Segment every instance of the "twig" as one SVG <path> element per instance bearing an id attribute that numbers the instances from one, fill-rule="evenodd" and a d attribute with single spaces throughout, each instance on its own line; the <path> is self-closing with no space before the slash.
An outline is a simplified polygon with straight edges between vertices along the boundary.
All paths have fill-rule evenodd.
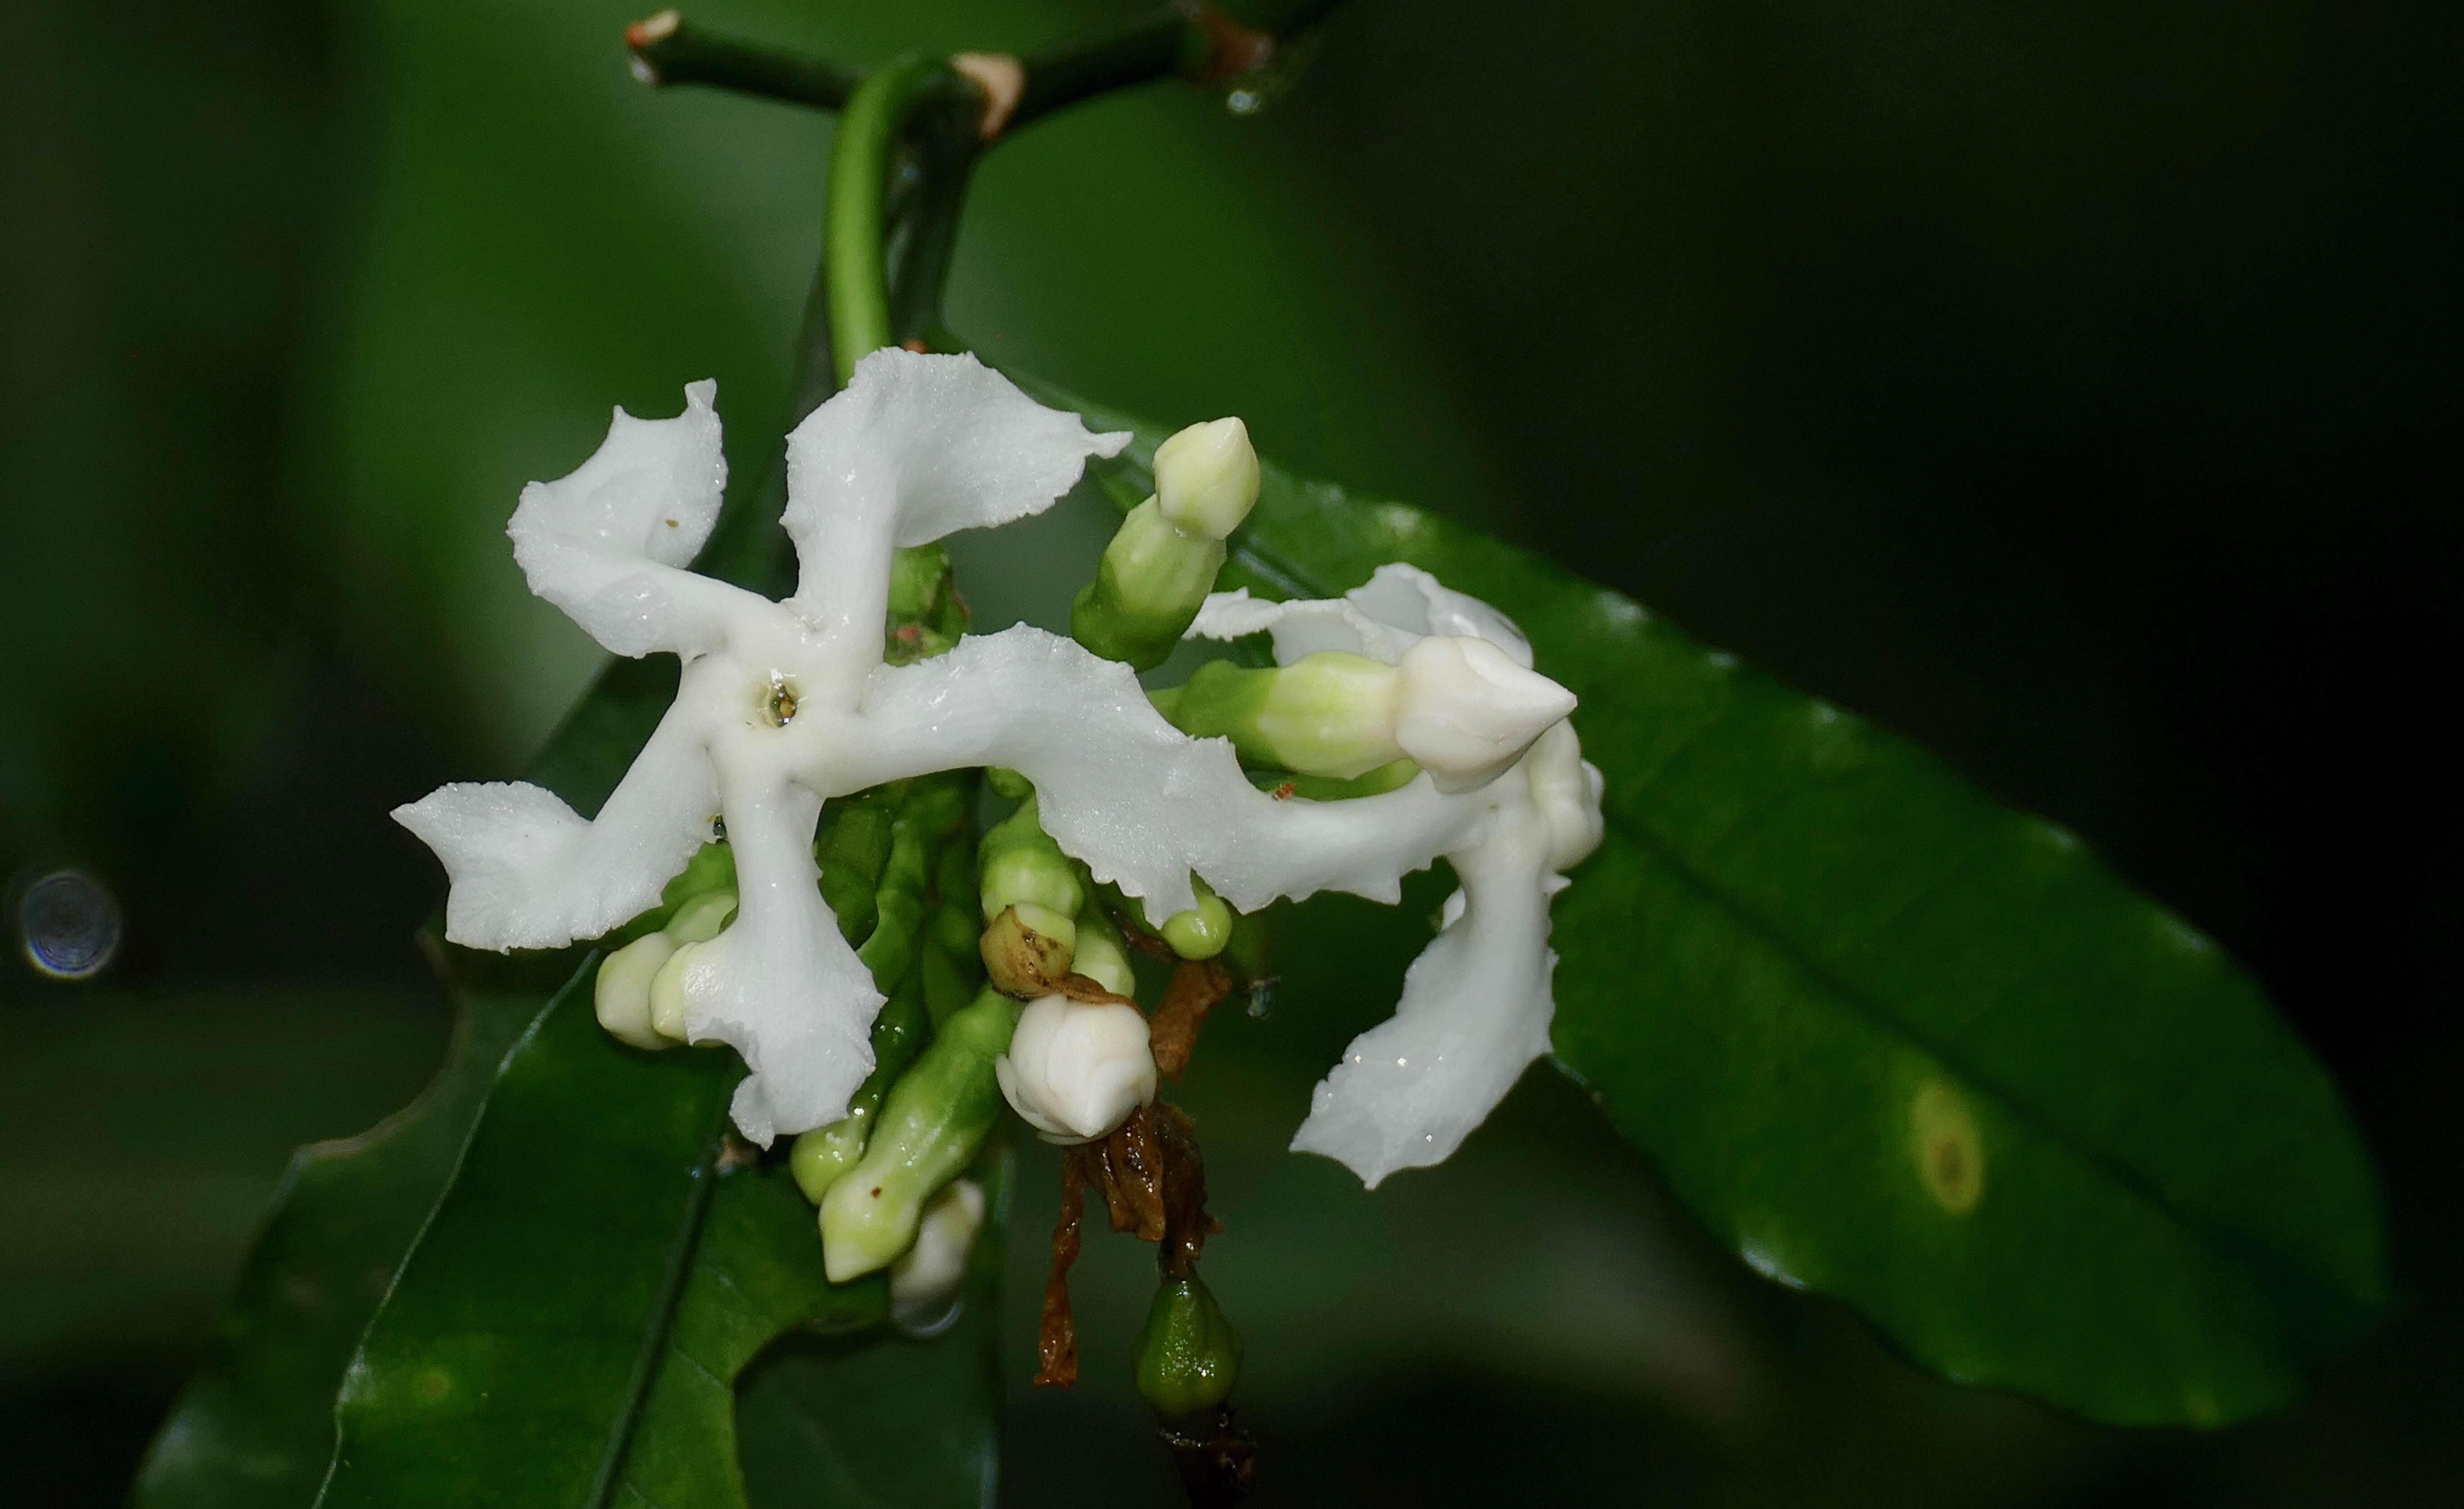
<path id="1" fill-rule="evenodd" d="M 778 100 L 828 109 L 842 108 L 862 80 L 857 70 L 825 60 L 709 33 L 685 23 L 677 11 L 668 9 L 625 29 L 635 77 L 652 86 L 699 85 L 726 88 Z"/>

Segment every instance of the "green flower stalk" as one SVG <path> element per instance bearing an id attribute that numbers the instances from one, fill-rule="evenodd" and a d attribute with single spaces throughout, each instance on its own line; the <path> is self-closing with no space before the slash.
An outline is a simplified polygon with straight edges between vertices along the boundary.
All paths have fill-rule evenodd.
<path id="1" fill-rule="evenodd" d="M 1225 540 L 1246 515 L 1258 496 L 1261 468 L 1241 420 L 1230 417 L 1184 428 L 1158 447 L 1154 464 L 1157 493 L 1130 513 L 1103 555 L 1096 580 L 1072 602 L 1072 636 L 1095 654 L 1146 670 L 1166 659 L 1201 608 L 1226 558 Z"/>
<path id="2" fill-rule="evenodd" d="M 1229 736 L 1244 764 L 1350 780 L 1406 757 L 1396 738 L 1397 674 L 1394 667 L 1351 652 L 1324 649 L 1287 666 L 1252 668 L 1219 660 L 1200 667 L 1165 711 L 1169 722 L 1192 736 Z"/>
<path id="3" fill-rule="evenodd" d="M 888 1266 L 914 1241 L 927 1201 L 969 1165 L 998 1125 L 1003 1103 L 993 1064 L 1010 1044 L 1018 1009 L 1009 999 L 989 990 L 950 1019 L 890 1090 L 862 1160 L 828 1186 L 819 1213 L 826 1278 L 840 1283 Z"/>

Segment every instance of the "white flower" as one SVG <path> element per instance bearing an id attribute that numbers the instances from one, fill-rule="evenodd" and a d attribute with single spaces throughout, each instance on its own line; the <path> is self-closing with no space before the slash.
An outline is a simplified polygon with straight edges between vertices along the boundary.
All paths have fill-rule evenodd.
<path id="1" fill-rule="evenodd" d="M 1447 588 L 1418 568 L 1393 563 L 1343 599 L 1265 604 L 1239 592 L 1213 597 L 1190 632 L 1219 639 L 1269 631 L 1279 665 L 1331 648 L 1404 666 L 1439 645 L 1449 662 L 1477 643 L 1483 661 L 1447 691 L 1463 711 L 1442 715 L 1474 752 L 1485 728 L 1509 727 L 1504 742 L 1521 754 L 1519 763 L 1455 798 L 1478 810 L 1442 850 L 1462 884 L 1443 908 L 1444 929 L 1408 970 L 1396 1016 L 1356 1039 L 1312 1097 L 1311 1110 L 1290 1146 L 1345 1162 L 1372 1188 L 1394 1170 L 1442 1162 L 1503 1098 L 1531 1061 L 1550 1050 L 1554 954 L 1548 947 L 1550 898 L 1566 884 L 1560 873 L 1587 858 L 1601 839 L 1599 772 L 1580 759 L 1578 738 L 1563 717 L 1573 698 L 1541 677 L 1530 677 L 1557 695 L 1504 682 L 1507 710 L 1562 708 L 1532 738 L 1481 706 L 1479 684 L 1499 685 L 1505 668 L 1529 676 L 1530 649 L 1517 628 L 1486 604 Z M 1393 796 L 1435 790 L 1435 776 L 1423 776 Z"/>
<path id="2" fill-rule="evenodd" d="M 1401 876 L 1445 854 L 1463 877 L 1467 910 L 1411 973 L 1394 1030 L 1437 1035 L 1444 1067 L 1343 1065 L 1319 1092 L 1303 1145 L 1339 1124 L 1366 1127 L 1326 1147 L 1374 1182 L 1393 1168 L 1441 1158 L 1547 1041 L 1546 890 L 1573 844 L 1549 826 L 1597 802 L 1565 739 L 1534 745 L 1554 771 L 1448 792 L 1425 776 L 1392 793 L 1344 802 L 1277 801 L 1245 779 L 1227 740 L 1187 738 L 1157 715 L 1130 669 L 1042 630 L 1021 625 L 902 668 L 883 665 L 884 620 L 892 550 L 1041 512 L 1077 480 L 1089 456 L 1116 454 L 1129 436 L 1090 434 L 1077 417 L 1043 408 L 971 358 L 879 351 L 789 438 L 788 530 L 803 567 L 797 592 L 779 603 L 683 569 L 714 524 L 723 471 L 710 385 L 694 383 L 675 420 L 617 418 L 598 454 L 569 477 L 527 489 L 509 533 L 532 586 L 616 653 L 675 652 L 684 662 L 677 700 L 593 820 L 527 783 L 451 784 L 394 814 L 434 849 L 449 870 L 448 937 L 472 948 L 546 948 L 600 934 L 650 907 L 723 815 L 738 879 L 737 915 L 717 936 L 678 949 L 653 977 L 650 1029 L 735 1045 L 751 1069 L 731 1108 L 740 1129 L 759 1143 L 837 1120 L 872 1063 L 867 1034 L 882 998 L 821 900 L 810 841 L 823 801 L 885 782 L 961 766 L 1004 765 L 1034 781 L 1044 826 L 1062 848 L 1140 903 L 1153 926 L 1198 905 L 1193 876 L 1243 911 L 1330 889 L 1396 902 Z M 1528 668 L 1530 649 L 1500 615 L 1408 568 L 1389 567 L 1341 602 L 1273 605 L 1217 598 L 1199 624 L 1249 615 L 1277 638 L 1351 650 L 1394 666 L 1426 635 L 1472 635 Z M 1455 986 L 1463 972 L 1485 972 L 1512 987 L 1482 1011 Z M 1430 963 L 1441 951 L 1463 954 L 1444 980 Z M 637 1031 L 629 985 L 618 1016 Z M 680 995 L 682 1022 L 659 1005 Z"/>
<path id="3" fill-rule="evenodd" d="M 1007 1103 L 1046 1141 L 1065 1144 L 1084 1142 L 1110 1135 L 1135 1109 L 1154 1101 L 1158 1082 L 1146 1016 L 1126 1001 L 1078 1001 L 1055 993 L 1034 1000 L 1022 1013 L 1008 1052 L 995 1061 L 997 1078 Z"/>

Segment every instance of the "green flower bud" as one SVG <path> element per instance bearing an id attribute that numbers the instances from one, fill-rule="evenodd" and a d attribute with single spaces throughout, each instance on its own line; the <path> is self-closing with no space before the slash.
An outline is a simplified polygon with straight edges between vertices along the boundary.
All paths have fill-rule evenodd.
<path id="1" fill-rule="evenodd" d="M 1164 940 L 1181 958 L 1199 960 L 1211 958 L 1221 952 L 1231 937 L 1233 923 L 1232 910 L 1199 877 L 1192 876 L 1192 884 L 1199 904 L 1196 908 L 1176 913 L 1166 921 L 1160 932 Z"/>
<path id="2" fill-rule="evenodd" d="M 798 1135 L 789 1154 L 789 1171 L 804 1196 L 817 1206 L 823 1202 L 829 1189 L 860 1160 L 869 1136 L 872 1114 L 878 1110 L 877 1101 L 859 1116 L 851 1102 L 850 1116 Z"/>
<path id="3" fill-rule="evenodd" d="M 886 613 L 884 659 L 890 665 L 907 665 L 943 652 L 954 645 L 966 625 L 964 603 L 955 589 L 955 577 L 946 549 L 937 543 L 899 549 L 893 557 Z"/>
<path id="4" fill-rule="evenodd" d="M 671 909 L 704 891 L 722 888 L 733 891 L 736 887 L 736 873 L 732 849 L 725 842 L 711 842 L 703 844 L 678 875 L 669 881 L 663 891 L 662 903 Z"/>
<path id="5" fill-rule="evenodd" d="M 1193 676 L 1171 710 L 1171 722 L 1192 736 L 1229 736 L 1244 762 L 1313 775 L 1353 778 L 1403 756 L 1394 735 L 1397 677 L 1395 668 L 1349 652 L 1325 649 L 1282 667 L 1245 668 L 1225 661 L 1209 662 Z"/>
<path id="6" fill-rule="evenodd" d="M 988 924 L 1013 904 L 1030 903 L 1067 918 L 1075 916 L 1087 901 L 1073 864 L 1041 827 L 1036 804 L 1031 796 L 1016 812 L 987 831 L 979 852 L 979 890 L 982 917 Z"/>
<path id="7" fill-rule="evenodd" d="M 1237 1378 L 1243 1350 L 1242 1340 L 1204 1283 L 1195 1276 L 1163 1282 L 1154 1300 L 1135 1349 L 1135 1375 L 1138 1391 L 1155 1412 L 1168 1421 L 1183 1419 L 1216 1409 L 1227 1398 Z"/>
<path id="8" fill-rule="evenodd" d="M 1188 534 L 1221 541 L 1229 536 L 1256 503 L 1261 487 L 1261 467 L 1243 421 L 1234 416 L 1187 426 L 1158 445 L 1153 466 L 1162 515 L 1174 526 Z"/>
<path id="9" fill-rule="evenodd" d="M 875 1067 L 850 1098 L 847 1114 L 842 1119 L 799 1135 L 790 1150 L 790 1172 L 806 1197 L 819 1206 L 832 1184 L 859 1161 L 865 1151 L 879 1110 L 891 1085 L 924 1047 L 932 1030 L 925 1018 L 923 982 L 913 974 L 888 997 L 869 1033 Z"/>
<path id="10" fill-rule="evenodd" d="M 1067 973 L 1075 973 L 1091 979 L 1115 995 L 1130 996 L 1135 994 L 1135 980 L 1122 937 L 1100 902 L 1090 901 L 1075 919 L 1073 954 Z"/>
<path id="11" fill-rule="evenodd" d="M 693 898 L 678 908 L 663 930 L 676 944 L 697 944 L 716 937 L 732 919 L 737 908 L 737 896 L 732 888 L 706 892 Z"/>
<path id="12" fill-rule="evenodd" d="M 888 590 L 887 610 L 893 623 L 922 621 L 932 617 L 953 579 L 953 567 L 946 549 L 936 542 L 920 546 L 901 548 L 893 552 Z"/>
<path id="13" fill-rule="evenodd" d="M 1003 994 L 1023 999 L 1039 996 L 1056 988 L 1072 970 L 1078 930 L 1071 918 L 1031 903 L 1019 903 L 1005 909 L 982 931 L 979 953 L 992 984 Z"/>
<path id="14" fill-rule="evenodd" d="M 602 961 L 594 984 L 594 1011 L 602 1027 L 622 1041 L 638 1048 L 656 1050 L 674 1046 L 678 1040 L 659 1035 L 651 1025 L 650 982 L 675 951 L 676 941 L 664 932 L 654 931 L 613 952 Z"/>
<path id="15" fill-rule="evenodd" d="M 875 798 L 830 803 L 815 842 L 815 856 L 820 868 L 820 889 L 845 938 L 852 945 L 870 935 L 876 921 L 875 892 L 893 845 L 893 816 L 888 805 Z"/>
<path id="16" fill-rule="evenodd" d="M 819 1214 L 826 1278 L 839 1283 L 888 1266 L 914 1241 L 926 1202 L 971 1162 L 998 1124 L 1003 1104 L 993 1063 L 1008 1047 L 1018 1008 L 998 994 L 987 992 L 954 1017 L 890 1089 L 865 1154 L 854 1168 L 829 1185 Z"/>
<path id="17" fill-rule="evenodd" d="M 878 988 L 889 994 L 913 966 L 916 936 L 924 921 L 924 897 L 929 882 L 926 825 L 928 815 L 913 802 L 892 823 L 891 851 L 874 892 L 875 924 L 857 951 L 860 959 L 871 973 Z"/>
<path id="18" fill-rule="evenodd" d="M 1210 592 L 1227 555 L 1221 538 L 1178 530 L 1165 516 L 1157 500 L 1152 497 L 1127 515 L 1102 558 L 1095 581 L 1076 596 L 1071 614 L 1071 635 L 1094 653 L 1145 670 L 1167 659 Z"/>
<path id="19" fill-rule="evenodd" d="M 984 768 L 985 780 L 996 794 L 1008 800 L 1023 800 L 1033 795 L 1034 787 L 1027 777 L 1013 769 L 996 766 Z"/>

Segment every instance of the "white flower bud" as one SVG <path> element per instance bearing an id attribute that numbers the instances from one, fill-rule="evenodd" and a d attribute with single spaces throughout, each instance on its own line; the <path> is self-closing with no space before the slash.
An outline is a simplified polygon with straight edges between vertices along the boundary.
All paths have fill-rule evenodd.
<path id="1" fill-rule="evenodd" d="M 956 1316 L 953 1301 L 964 1280 L 973 1245 L 985 1218 L 986 1199 L 981 1186 L 972 1179 L 958 1179 L 942 1190 L 926 1207 L 913 1244 L 890 1267 L 889 1285 L 894 1321 L 913 1333 L 935 1334 Z"/>
<path id="2" fill-rule="evenodd" d="M 1222 541 L 1240 525 L 1259 497 L 1261 467 L 1241 418 L 1229 417 L 1188 426 L 1163 442 L 1156 450 L 1153 467 L 1163 518 L 1184 533 Z"/>
<path id="3" fill-rule="evenodd" d="M 1520 758 L 1541 733 L 1574 711 L 1576 698 L 1554 681 L 1524 667 L 1489 642 L 1467 637 L 1433 636 L 1415 643 L 1397 664 L 1399 683 L 1394 735 L 1398 746 L 1431 774 L 1440 791 L 1462 792 L 1485 785 Z"/>
<path id="4" fill-rule="evenodd" d="M 662 1036 L 653 1028 L 651 1018 L 651 981 L 674 951 L 675 944 L 666 933 L 654 931 L 613 952 L 601 962 L 594 985 L 594 1005 L 598 1022 L 612 1036 L 633 1047 L 653 1050 L 675 1046 L 677 1040 Z"/>
<path id="5" fill-rule="evenodd" d="M 1047 1141 L 1067 1145 L 1108 1136 L 1135 1109 L 1155 1099 L 1157 1078 L 1145 1016 L 1127 1002 L 1079 1002 L 1056 994 L 1031 1001 L 1020 1017 L 1008 1053 L 996 1060 L 996 1075 L 1008 1104 Z"/>
<path id="6" fill-rule="evenodd" d="M 1572 869 L 1596 850 L 1605 833 L 1601 802 L 1604 784 L 1600 770 L 1581 758 L 1579 739 L 1570 722 L 1559 722 L 1543 733 L 1523 763 L 1532 800 L 1551 831 L 1550 867 L 1561 873 Z"/>
<path id="7" fill-rule="evenodd" d="M 649 1022 L 652 1031 L 676 1042 L 687 1041 L 687 1004 L 683 975 L 691 958 L 703 945 L 700 941 L 673 944 L 672 951 L 651 978 L 649 992 Z"/>

